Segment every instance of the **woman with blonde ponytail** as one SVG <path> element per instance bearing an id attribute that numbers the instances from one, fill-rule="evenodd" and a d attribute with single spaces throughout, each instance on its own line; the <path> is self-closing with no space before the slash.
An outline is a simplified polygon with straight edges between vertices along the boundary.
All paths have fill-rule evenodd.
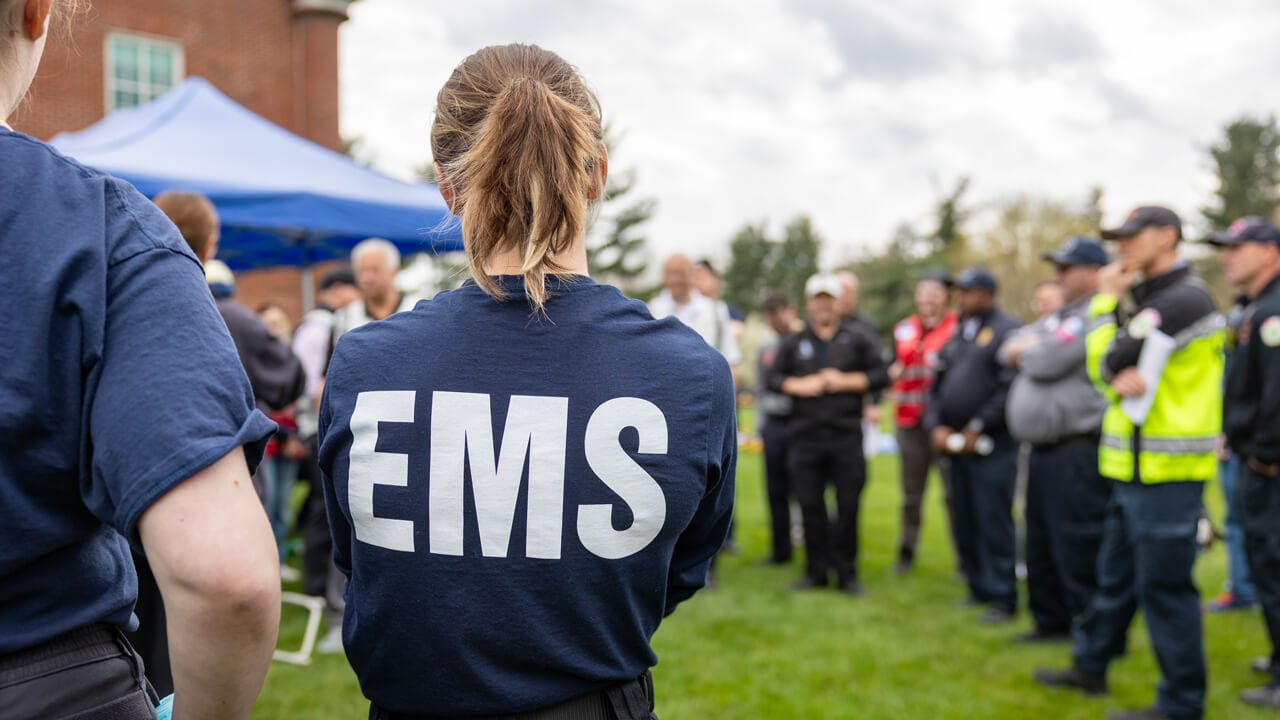
<path id="1" fill-rule="evenodd" d="M 371 706 L 371 718 L 501 718 L 644 720 L 655 717 L 649 668 L 657 661 L 648 642 L 662 618 L 704 585 L 710 561 L 725 539 L 732 508 L 736 434 L 732 380 L 725 359 L 676 319 L 654 320 L 643 304 L 589 278 L 585 239 L 593 208 L 604 195 L 608 167 L 598 102 L 574 68 L 554 53 L 527 44 L 484 48 L 462 61 L 439 93 L 431 142 L 440 189 L 461 223 L 472 278 L 459 289 L 342 337 L 330 365 L 321 417 L 321 457 L 338 567 L 349 576 L 343 643 Z"/>

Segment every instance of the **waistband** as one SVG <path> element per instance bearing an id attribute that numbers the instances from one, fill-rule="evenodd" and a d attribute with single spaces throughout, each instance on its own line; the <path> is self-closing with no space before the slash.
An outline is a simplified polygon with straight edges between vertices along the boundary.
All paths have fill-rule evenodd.
<path id="1" fill-rule="evenodd" d="M 36 646 L 0 656 L 0 685 L 18 682 L 41 675 L 56 669 L 74 665 L 85 664 L 123 654 L 124 650 L 120 643 L 122 639 L 118 630 L 112 626 L 100 624 L 77 628 Z"/>
<path id="2" fill-rule="evenodd" d="M 1091 444 L 1096 445 L 1100 443 L 1101 439 L 1101 431 L 1094 431 L 1096 432 L 1085 433 L 1068 436 L 1051 443 L 1031 443 L 1032 450 L 1041 451 L 1052 450 L 1079 444 Z"/>
<path id="3" fill-rule="evenodd" d="M 642 675 L 619 686 L 580 697 L 551 707 L 524 713 L 488 716 L 483 720 L 648 720 L 653 717 L 654 701 L 652 677 L 647 669 Z M 378 707 L 375 702 L 370 709 L 369 720 L 452 720 L 445 716 L 406 714 L 390 712 Z"/>

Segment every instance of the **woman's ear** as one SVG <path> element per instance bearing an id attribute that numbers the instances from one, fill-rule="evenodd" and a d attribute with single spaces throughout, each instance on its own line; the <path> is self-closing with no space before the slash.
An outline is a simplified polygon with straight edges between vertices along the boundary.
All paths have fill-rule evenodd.
<path id="1" fill-rule="evenodd" d="M 52 0 L 26 0 L 23 12 L 22 30 L 27 39 L 34 42 L 45 34 L 48 23 Z"/>
<path id="2" fill-rule="evenodd" d="M 455 194 L 451 185 L 443 172 L 441 167 L 438 162 L 433 162 L 433 170 L 439 190 L 451 213 L 457 215 L 458 213 L 455 207 Z"/>
<path id="3" fill-rule="evenodd" d="M 599 146 L 599 155 L 596 161 L 593 176 L 592 183 L 588 191 L 588 200 L 594 201 L 603 199 L 607 185 L 608 167 L 608 151 L 606 146 L 602 142 Z"/>

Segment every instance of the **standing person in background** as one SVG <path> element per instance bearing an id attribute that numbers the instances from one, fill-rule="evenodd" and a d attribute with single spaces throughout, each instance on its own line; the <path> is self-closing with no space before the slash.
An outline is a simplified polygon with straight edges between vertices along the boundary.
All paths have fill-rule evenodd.
<path id="1" fill-rule="evenodd" d="M 303 366 L 307 377 L 306 391 L 298 403 L 298 437 L 308 450 L 299 465 L 299 478 L 308 482 L 308 496 L 298 517 L 298 523 L 303 543 L 302 573 L 304 593 L 326 600 L 325 618 L 327 630 L 316 646 L 317 652 L 334 653 L 342 650 L 341 629 L 344 606 L 342 595 L 345 580 L 332 561 L 333 548 L 323 496 L 320 470 L 318 464 L 318 410 L 324 377 L 336 340 L 335 333 L 336 313 L 360 298 L 354 274 L 349 266 L 332 269 L 322 278 L 317 291 L 316 306 L 305 314 L 293 337 L 293 349 Z"/>
<path id="2" fill-rule="evenodd" d="M 1245 690 L 1240 697 L 1246 704 L 1280 709 L 1280 229 L 1260 217 L 1247 217 L 1234 222 L 1227 231 L 1213 237 L 1210 242 L 1218 246 L 1225 276 L 1243 292 L 1241 318 L 1234 357 L 1225 385 L 1223 429 L 1229 444 L 1241 457 L 1236 493 L 1232 501 L 1244 527 L 1246 553 L 1262 609 L 1262 615 L 1272 648 L 1268 665 L 1272 675 L 1266 686 Z"/>
<path id="3" fill-rule="evenodd" d="M 400 253 L 394 244 L 382 238 L 369 238 L 358 243 L 352 250 L 351 260 L 361 301 L 349 303 L 334 313 L 334 339 L 371 321 L 384 319 L 395 313 L 412 310 L 422 298 L 400 291 L 396 285 L 401 263 Z"/>
<path id="4" fill-rule="evenodd" d="M 894 568 L 897 574 L 906 574 L 914 568 L 922 523 L 922 506 L 931 467 L 937 466 L 941 478 L 946 506 L 950 514 L 952 504 L 948 461 L 933 450 L 928 431 L 923 423 L 938 356 L 953 334 L 957 323 L 956 314 L 948 308 L 949 278 L 944 271 L 922 276 L 915 284 L 914 297 L 917 312 L 894 326 L 895 360 L 889 371 L 895 405 L 895 436 L 899 448 L 902 492 L 901 529 L 898 544 L 898 555 Z M 958 547 L 952 533 L 953 547 Z"/>
<path id="5" fill-rule="evenodd" d="M 297 580 L 296 572 L 284 565 L 287 555 L 287 538 L 292 519 L 292 489 L 297 479 L 299 463 L 306 452 L 298 438 L 297 411 L 296 403 L 270 413 L 269 417 L 277 424 L 278 430 L 267 446 L 261 467 L 265 485 L 264 504 L 275 535 L 281 564 L 282 578 Z M 274 337 L 288 345 L 292 342 L 293 330 L 290 318 L 280 305 L 268 302 L 259 307 L 257 313 Z"/>
<path id="6" fill-rule="evenodd" d="M 1086 369 L 1085 335 L 1088 303 L 1096 292 L 1099 270 L 1110 262 L 1101 244 L 1092 239 L 1078 235 L 1044 258 L 1053 263 L 1065 304 L 1009 337 L 999 351 L 999 362 L 1019 371 L 1010 388 L 1006 421 L 1016 439 L 1030 445 L 1025 513 L 1028 605 L 1034 621 L 1033 631 L 1016 639 L 1022 642 L 1068 642 L 1073 621 L 1083 613 L 1097 587 L 1096 567 L 1107 503 L 1111 497 L 1111 482 L 1100 475 L 1097 462 L 1102 418 L 1108 404 L 1094 387 Z"/>
<path id="7" fill-rule="evenodd" d="M 775 364 L 782 342 L 796 330 L 797 319 L 794 307 L 784 293 L 772 292 L 764 300 L 761 309 L 774 336 L 760 346 L 758 358 L 758 386 L 755 406 L 757 423 L 764 450 L 767 505 L 770 518 L 771 537 L 769 563 L 777 565 L 789 563 L 793 555 L 791 532 L 791 490 L 787 467 L 787 450 L 789 443 L 788 425 L 792 407 L 792 398 L 786 394 L 768 389 L 768 377 Z"/>
<path id="8" fill-rule="evenodd" d="M 738 368 L 742 360 L 741 353 L 727 305 L 723 302 L 703 295 L 694 284 L 694 265 L 687 256 L 677 253 L 668 257 L 663 266 L 664 290 L 649 302 L 649 309 L 653 316 L 658 319 L 673 316 L 694 330 L 726 359 L 733 375 L 736 389 Z M 738 551 L 731 525 L 729 537 L 724 545 L 725 552 L 734 553 Z M 714 587 L 714 563 L 709 584 Z"/>
<path id="9" fill-rule="evenodd" d="M 731 329 L 735 342 L 741 344 L 742 336 L 744 329 L 745 315 L 741 309 L 721 299 L 722 280 L 709 260 L 704 258 L 698 261 L 693 267 L 691 273 L 691 280 L 694 287 L 705 297 L 724 306 L 723 310 L 728 315 Z"/>
<path id="10" fill-rule="evenodd" d="M 686 255 L 677 253 L 668 257 L 663 265 L 664 288 L 649 304 L 650 312 L 658 319 L 673 316 L 696 331 L 709 345 L 721 353 L 734 371 L 742 359 L 738 343 L 734 336 L 727 305 L 704 296 L 693 286 L 692 273 L 693 264 Z"/>
<path id="11" fill-rule="evenodd" d="M 1223 323 L 1205 286 L 1178 255 L 1182 221 L 1170 209 L 1149 206 L 1135 209 L 1119 228 L 1102 231 L 1103 238 L 1118 240 L 1119 261 L 1107 266 L 1099 276 L 1099 289 L 1088 307 L 1087 369 L 1109 405 L 1103 420 L 1099 457 L 1100 474 L 1115 481 L 1097 568 L 1099 586 L 1074 632 L 1073 665 L 1066 670 L 1036 670 L 1034 678 L 1043 685 L 1105 693 L 1107 668 L 1127 647 L 1128 629 L 1138 608 L 1142 609 L 1161 674 L 1154 707 L 1107 714 L 1110 720 L 1201 720 L 1207 684 L 1199 594 L 1193 576 L 1204 483 L 1217 473 L 1215 449 L 1222 424 Z M 1154 385 L 1137 370 L 1150 338 L 1172 346 Z M 1151 405 L 1146 413 L 1124 400 L 1145 397 L 1150 391 Z M 1138 307 L 1131 314 L 1119 305 L 1129 293 Z"/>
<path id="12" fill-rule="evenodd" d="M 997 281 L 984 269 L 970 268 L 956 278 L 961 315 L 956 333 L 939 354 L 936 378 L 931 390 L 925 421 L 934 451 L 950 455 L 953 527 L 970 593 L 964 603 L 988 606 L 979 621 L 987 625 L 1011 621 L 1017 609 L 1017 582 L 1015 574 L 1015 526 L 1012 518 L 1018 448 L 1006 426 L 1005 401 L 1015 372 L 997 363 L 997 350 L 1020 323 L 996 308 Z"/>
<path id="13" fill-rule="evenodd" d="M 0 652 L 0 715 L 15 720 L 58 718 L 154 718 L 157 698 L 125 633 L 138 623 L 133 613 L 138 590 L 130 546 L 145 554 L 166 605 L 177 713 L 186 720 L 247 719 L 266 675 L 279 626 L 279 577 L 271 533 L 249 479 L 273 426 L 255 407 L 250 386 L 207 287 L 199 261 L 166 218 L 132 186 L 79 164 L 7 125 L 39 66 L 51 24 L 62 23 L 75 4 L 66 0 L 0 0 L 0 238 L 0 304 L 8 309 L 0 351 Z"/>
<path id="14" fill-rule="evenodd" d="M 864 593 L 857 571 L 858 519 L 861 493 L 866 481 L 866 466 L 861 435 L 862 395 L 884 388 L 888 383 L 887 370 L 873 338 L 841 321 L 836 308 L 841 286 L 834 276 L 818 274 L 809 278 L 805 286 L 809 319 L 804 330 L 787 337 L 780 346 L 767 383 L 771 390 L 792 396 L 787 465 L 788 476 L 801 509 L 804 531 L 806 558 L 805 576 L 793 586 L 797 589 L 827 588 L 834 573 L 838 590 L 855 596 Z M 826 500 L 826 488 L 834 484 L 837 505 L 835 521 L 831 519 Z"/>
<path id="15" fill-rule="evenodd" d="M 409 311 L 354 330 L 340 339 L 330 365 L 320 417 L 321 460 L 338 565 L 349 577 L 345 648 L 375 720 L 423 716 L 647 720 L 653 716 L 651 637 L 664 617 L 704 585 L 711 560 L 725 539 L 732 510 L 737 444 L 733 379 L 724 358 L 681 322 L 653 319 L 645 306 L 588 277 L 586 233 L 593 206 L 606 194 L 608 163 L 598 103 L 575 70 L 560 57 L 533 45 L 484 47 L 463 61 L 440 91 L 431 136 L 434 167 L 445 201 L 460 220 L 472 280 Z"/>
<path id="16" fill-rule="evenodd" d="M 1228 561 L 1227 578 L 1223 592 L 1205 605 L 1206 611 L 1213 613 L 1252 609 L 1257 602 L 1256 589 L 1251 579 L 1245 546 L 1244 531 L 1240 519 L 1240 509 L 1237 504 L 1235 488 L 1240 474 L 1239 458 L 1230 446 L 1224 432 L 1217 449 L 1219 463 L 1218 476 L 1224 502 L 1224 520 L 1223 524 Z M 1227 316 L 1227 347 L 1224 357 L 1224 378 L 1229 378 L 1243 318 L 1248 303 L 1240 300 Z M 1223 238 L 1211 238 L 1210 243 L 1226 238 L 1225 233 Z"/>
<path id="17" fill-rule="evenodd" d="M 841 294 L 837 299 L 837 311 L 842 320 L 876 342 L 876 352 L 883 357 L 883 351 L 880 339 L 880 327 L 858 309 L 860 283 L 858 276 L 849 270 L 840 270 L 833 274 L 841 286 Z M 868 454 L 874 453 L 879 435 L 879 426 L 882 419 L 882 411 L 880 405 L 883 395 L 879 392 L 873 392 L 864 398 L 863 417 L 864 450 Z"/>

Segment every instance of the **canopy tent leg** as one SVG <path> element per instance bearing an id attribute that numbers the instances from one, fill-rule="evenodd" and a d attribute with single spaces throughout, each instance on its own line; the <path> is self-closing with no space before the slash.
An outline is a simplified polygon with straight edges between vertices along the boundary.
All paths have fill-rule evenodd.
<path id="1" fill-rule="evenodd" d="M 308 262 L 300 267 L 300 280 L 301 286 L 300 290 L 301 302 L 301 312 L 305 314 L 314 307 L 314 293 L 313 266 Z"/>

